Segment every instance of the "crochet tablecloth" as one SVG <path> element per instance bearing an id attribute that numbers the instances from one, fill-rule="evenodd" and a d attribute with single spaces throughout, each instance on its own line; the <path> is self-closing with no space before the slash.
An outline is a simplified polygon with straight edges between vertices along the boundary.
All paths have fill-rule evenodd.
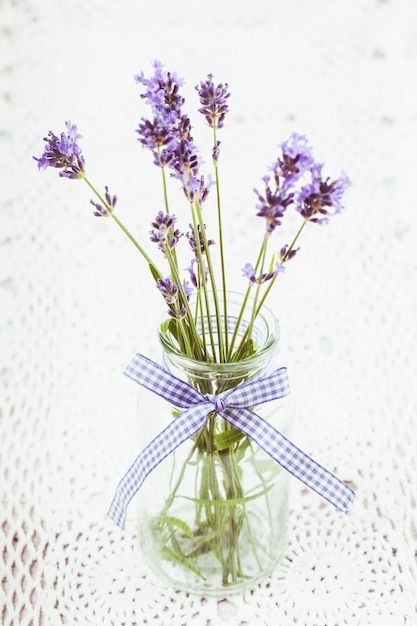
<path id="1" fill-rule="evenodd" d="M 292 624 L 311 626 L 417 625 L 416 541 L 417 537 L 416 386 L 417 360 L 416 159 L 417 119 L 417 7 L 414 0 L 263 0 L 195 1 L 3 0 L 0 4 L 0 313 L 0 455 L 0 614 L 4 626 L 87 625 L 245 626 Z M 144 110 L 132 75 L 149 69 L 156 58 L 186 78 L 185 95 L 199 146 L 210 145 L 207 130 L 193 112 L 198 108 L 194 86 L 210 72 L 231 88 L 230 110 L 222 136 L 221 175 L 230 272 L 237 290 L 243 288 L 240 268 L 252 259 L 262 234 L 253 191 L 277 155 L 278 145 L 293 131 L 305 133 L 331 174 L 346 169 L 352 181 L 345 210 L 326 227 L 311 226 L 303 235 L 300 252 L 280 278 L 270 304 L 280 319 L 282 359 L 288 365 L 298 405 L 293 441 L 357 490 L 357 501 L 351 516 L 342 515 L 292 478 L 288 550 L 273 576 L 245 595 L 201 598 L 168 589 L 152 576 L 137 554 L 134 504 L 123 532 L 105 517 L 118 480 L 138 452 L 137 388 L 121 374 L 136 350 L 156 358 L 155 322 L 162 306 L 136 250 L 108 220 L 93 217 L 87 188 L 82 182 L 59 179 L 55 171 L 39 173 L 31 155 L 40 155 L 47 130 L 61 131 L 65 119 L 79 124 L 89 176 L 101 189 L 106 183 L 119 198 L 119 216 L 144 242 L 161 200 L 159 175 L 133 133 Z"/>

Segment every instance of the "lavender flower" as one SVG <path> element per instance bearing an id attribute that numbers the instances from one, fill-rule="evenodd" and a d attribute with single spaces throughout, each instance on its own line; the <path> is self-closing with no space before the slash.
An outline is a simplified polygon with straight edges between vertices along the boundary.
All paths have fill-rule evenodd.
<path id="1" fill-rule="evenodd" d="M 174 171 L 173 175 L 181 180 L 187 180 L 190 176 L 197 177 L 200 160 L 196 148 L 192 139 L 189 139 L 181 139 L 177 144 L 173 152 L 173 157 L 170 165 Z M 187 189 L 185 188 L 184 190 L 187 196 Z"/>
<path id="2" fill-rule="evenodd" d="M 258 210 L 257 215 L 266 219 L 266 230 L 269 235 L 274 231 L 276 227 L 280 225 L 286 209 L 293 201 L 293 193 L 288 194 L 276 187 L 275 191 L 272 191 L 269 185 L 269 176 L 264 176 L 265 188 L 265 193 L 263 196 L 256 188 L 254 190 L 258 197 L 259 203 L 255 206 Z"/>
<path id="3" fill-rule="evenodd" d="M 152 151 L 155 164 L 161 167 L 168 165 L 177 170 L 177 174 L 182 174 L 182 169 L 178 163 L 184 150 L 177 154 L 179 143 L 183 140 L 190 141 L 190 122 L 187 116 L 181 114 L 181 107 L 184 101 L 179 92 L 179 88 L 184 82 L 174 73 L 164 71 L 162 64 L 158 61 L 154 61 L 154 76 L 147 80 L 143 73 L 135 76 L 135 80 L 146 88 L 142 96 L 151 107 L 153 114 L 153 122 L 143 118 L 137 130 L 141 144 Z M 187 164 L 192 159 L 188 156 Z"/>
<path id="4" fill-rule="evenodd" d="M 105 192 L 104 196 L 105 198 L 106 206 L 103 205 L 91 199 L 90 202 L 96 209 L 93 215 L 100 217 L 102 216 L 107 217 L 112 213 L 116 205 L 117 201 L 117 195 L 110 196 L 109 190 L 107 186 L 105 186 Z"/>
<path id="5" fill-rule="evenodd" d="M 151 236 L 150 238 L 152 242 L 158 243 L 158 247 L 164 252 L 166 247 L 171 249 L 176 246 L 182 234 L 178 229 L 174 229 L 174 225 L 176 221 L 175 216 L 159 211 L 155 219 L 151 224 L 153 228 L 150 232 Z"/>
<path id="6" fill-rule="evenodd" d="M 136 82 L 141 84 L 147 88 L 145 92 L 141 97 L 147 100 L 155 114 L 171 117 L 172 122 L 179 114 L 184 100 L 179 93 L 179 87 L 183 86 L 184 80 L 178 77 L 176 73 L 167 72 L 163 70 L 163 66 L 160 61 L 156 60 L 153 64 L 154 70 L 154 76 L 147 80 L 142 72 L 134 77 Z"/>
<path id="7" fill-rule="evenodd" d="M 221 142 L 219 141 L 217 141 L 212 151 L 212 159 L 214 164 L 217 164 L 219 159 L 220 149 Z"/>
<path id="8" fill-rule="evenodd" d="M 228 111 L 227 101 L 230 96 L 228 89 L 228 85 L 220 83 L 216 87 L 213 82 L 213 74 L 208 74 L 206 82 L 202 82 L 196 87 L 202 106 L 199 110 L 205 117 L 210 127 L 222 128 L 225 116 Z"/>
<path id="9" fill-rule="evenodd" d="M 199 170 L 201 159 L 191 134 L 191 124 L 189 119 L 186 115 L 182 115 L 179 119 L 176 129 L 177 137 L 176 142 L 170 146 L 172 157 L 169 166 L 172 171 L 172 176 L 181 181 L 183 190 L 188 200 L 192 202 L 194 200 L 196 191 L 200 192 L 199 197 L 200 201 L 204 200 L 208 193 L 208 187 L 204 188 L 204 178 L 199 176 Z"/>
<path id="10" fill-rule="evenodd" d="M 191 122 L 188 116 L 183 114 L 177 119 L 176 129 L 178 137 L 178 140 L 183 140 L 192 141 L 191 130 Z"/>
<path id="11" fill-rule="evenodd" d="M 251 284 L 261 284 L 271 279 L 279 273 L 286 271 L 284 265 L 278 261 L 277 261 L 275 265 L 275 269 L 269 272 L 262 273 L 259 277 L 256 277 L 255 270 L 252 264 L 248 263 L 245 264 L 244 268 L 242 268 L 242 275 L 248 279 Z"/>
<path id="12" fill-rule="evenodd" d="M 157 281 L 157 287 L 159 291 L 164 295 L 165 300 L 168 304 L 172 304 L 176 302 L 178 298 L 178 285 L 172 281 L 170 277 L 163 279 L 159 278 Z"/>
<path id="13" fill-rule="evenodd" d="M 291 259 L 296 255 L 300 248 L 296 248 L 296 249 L 293 248 L 289 249 L 288 243 L 281 248 L 280 252 L 280 256 L 281 262 L 285 262 Z"/>
<path id="14" fill-rule="evenodd" d="M 256 283 L 255 269 L 252 264 L 248 263 L 246 263 L 244 267 L 243 269 L 242 267 L 242 275 L 248 279 L 250 283 Z"/>
<path id="15" fill-rule="evenodd" d="M 168 311 L 169 316 L 176 319 L 183 319 L 187 313 L 185 307 L 180 307 L 178 302 L 179 296 L 179 289 L 177 284 L 172 281 L 170 277 L 164 279 L 158 278 L 156 285 L 158 289 L 163 295 L 167 304 L 170 305 Z M 191 293 L 190 289 L 183 284 L 187 299 Z"/>
<path id="16" fill-rule="evenodd" d="M 286 189 L 290 188 L 294 183 L 302 177 L 304 173 L 310 170 L 314 163 L 311 149 L 305 136 L 293 132 L 288 139 L 281 144 L 282 152 L 282 156 L 272 165 L 271 170 L 273 171 L 276 185 Z"/>
<path id="17" fill-rule="evenodd" d="M 188 198 L 192 203 L 196 197 L 201 205 L 207 199 L 209 192 L 210 187 L 214 184 L 214 182 L 209 174 L 207 177 L 207 184 L 204 177 L 203 175 L 199 177 L 192 176 L 188 179 L 186 189 L 186 194 Z"/>
<path id="18" fill-rule="evenodd" d="M 194 292 L 193 287 L 190 286 L 189 282 L 184 280 L 183 283 L 183 289 L 187 299 L 189 301 Z"/>
<path id="19" fill-rule="evenodd" d="M 194 266 L 195 264 L 199 265 L 199 261 L 198 259 L 194 257 L 190 262 L 190 266 L 185 269 L 189 272 L 191 283 L 198 289 L 199 289 L 201 285 L 198 277 L 194 270 Z M 209 269 L 207 265 L 203 260 L 203 264 L 205 280 L 207 281 L 208 277 Z"/>
<path id="20" fill-rule="evenodd" d="M 163 167 L 171 162 L 173 158 L 173 154 L 171 148 L 177 141 L 177 133 L 174 127 L 161 118 L 156 117 L 153 122 L 144 119 L 136 131 L 140 135 L 139 142 L 145 147 L 151 150 L 154 156 L 154 164 L 158 166 Z"/>
<path id="21" fill-rule="evenodd" d="M 197 276 L 194 270 L 194 266 L 196 262 L 196 258 L 193 258 L 190 263 L 190 264 L 186 269 L 189 273 L 191 282 L 195 286 L 193 287 L 198 287 L 198 283 Z"/>
<path id="22" fill-rule="evenodd" d="M 134 78 L 145 87 L 145 92 L 142 96 L 151 106 L 154 116 L 153 122 L 143 119 L 137 130 L 141 144 L 152 151 L 155 165 L 162 167 L 168 166 L 172 171 L 172 176 L 180 180 L 185 194 L 189 201 L 194 201 L 197 192 L 200 203 L 206 199 L 208 190 L 198 172 L 201 160 L 191 134 L 191 123 L 189 117 L 180 111 L 184 101 L 178 90 L 184 82 L 177 75 L 163 70 L 163 65 L 158 61 L 154 61 L 154 76 L 149 79 L 145 78 L 143 73 Z"/>
<path id="23" fill-rule="evenodd" d="M 323 164 L 315 164 L 311 170 L 312 179 L 311 183 L 303 186 L 297 198 L 296 208 L 305 219 L 316 223 L 323 224 L 327 223 L 330 217 L 340 212 L 343 207 L 342 202 L 343 195 L 345 191 L 350 185 L 350 181 L 344 172 L 341 173 L 340 178 L 332 181 L 329 177 L 323 180 L 322 173 Z"/>
<path id="24" fill-rule="evenodd" d="M 195 254 L 195 258 L 198 260 L 199 256 L 198 251 L 200 248 L 201 254 L 205 254 L 206 250 L 203 234 L 201 231 L 200 225 L 197 226 L 197 229 L 199 241 L 199 245 L 197 244 L 196 235 L 195 231 L 191 223 L 190 226 L 190 231 L 185 234 L 189 242 L 191 248 Z M 214 244 L 214 240 L 210 239 L 207 241 L 207 245 L 210 246 Z M 204 223 L 204 229 L 206 226 Z"/>
<path id="25" fill-rule="evenodd" d="M 80 147 L 77 142 L 81 137 L 77 130 L 77 126 L 69 121 L 65 122 L 67 132 L 62 132 L 59 138 L 50 130 L 48 136 L 43 139 L 46 143 L 44 152 L 40 158 L 33 157 L 38 163 L 38 169 L 45 169 L 48 167 L 63 169 L 58 176 L 74 179 L 83 177 L 85 170 L 85 161 Z"/>

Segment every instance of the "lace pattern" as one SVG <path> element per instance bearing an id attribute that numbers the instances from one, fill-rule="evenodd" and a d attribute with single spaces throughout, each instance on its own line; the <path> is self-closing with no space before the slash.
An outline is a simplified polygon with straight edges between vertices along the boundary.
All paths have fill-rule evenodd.
<path id="1" fill-rule="evenodd" d="M 297 0 L 215 3 L 210 10 L 188 0 L 181 7 L 167 0 L 110 2 L 4 0 L 0 5 L 0 122 L 2 189 L 0 204 L 0 467 L 1 615 L 4 626 L 192 625 L 271 626 L 282 623 L 315 626 L 416 625 L 417 534 L 416 399 L 415 393 L 417 288 L 415 171 L 417 34 L 415 3 L 411 0 L 342 2 Z M 345 167 L 354 183 L 346 212 L 326 228 L 312 228 L 303 241 L 299 261 L 288 267 L 271 305 L 280 315 L 283 354 L 296 390 L 298 409 L 294 441 L 359 491 L 353 515 L 344 517 L 293 480 L 292 485 L 289 548 L 276 573 L 252 592 L 215 601 L 164 589 L 137 558 L 134 505 L 123 532 L 104 517 L 118 479 L 136 453 L 136 389 L 121 373 L 137 349 L 155 359 L 154 319 L 161 302 L 151 291 L 137 252 L 107 221 L 93 218 L 82 183 L 57 179 L 54 172 L 39 174 L 30 155 L 40 153 L 42 136 L 70 118 L 81 127 L 90 178 L 117 193 L 124 219 L 135 232 L 148 232 L 150 219 L 160 207 L 157 174 L 133 136 L 140 113 L 132 74 L 148 67 L 156 57 L 187 78 L 189 110 L 193 105 L 193 86 L 209 72 L 232 86 L 231 111 L 221 157 L 228 231 L 232 244 L 230 267 L 237 277 L 257 241 L 252 191 L 279 142 L 293 130 L 304 132 L 332 169 Z M 196 140 L 206 137 L 195 122 Z"/>

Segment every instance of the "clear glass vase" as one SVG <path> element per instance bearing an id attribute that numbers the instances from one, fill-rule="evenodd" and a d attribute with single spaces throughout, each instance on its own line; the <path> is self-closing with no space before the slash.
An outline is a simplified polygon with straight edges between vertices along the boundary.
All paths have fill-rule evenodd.
<path id="1" fill-rule="evenodd" d="M 198 594 L 216 596 L 243 591 L 271 574 L 283 556 L 287 544 L 288 474 L 252 441 L 215 413 L 211 413 L 199 432 L 177 448 L 175 452 L 164 459 L 148 477 L 140 491 L 138 508 L 139 522 L 138 527 L 141 555 L 156 575 L 174 588 Z M 177 377 L 185 380 L 204 394 L 217 394 L 235 387 L 244 380 L 269 373 L 283 364 L 278 362 L 279 328 L 277 318 L 264 306 L 262 313 L 257 316 L 253 332 L 255 352 L 246 358 L 230 363 L 211 363 L 194 360 L 183 354 L 169 330 L 159 331 L 159 338 L 162 346 L 164 365 Z M 141 388 L 138 403 L 140 442 L 142 448 L 179 414 L 179 409 Z M 252 409 L 288 437 L 294 416 L 291 395 Z M 229 294 L 227 304 L 228 333 L 232 336 L 242 298 Z M 243 334 L 246 326 L 245 320 L 239 326 L 239 334 Z"/>

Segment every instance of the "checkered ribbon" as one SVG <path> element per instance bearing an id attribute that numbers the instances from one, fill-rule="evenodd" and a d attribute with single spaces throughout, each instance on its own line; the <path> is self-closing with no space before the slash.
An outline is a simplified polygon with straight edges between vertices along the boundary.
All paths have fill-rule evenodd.
<path id="1" fill-rule="evenodd" d="M 197 433 L 203 426 L 209 414 L 215 412 L 231 425 L 245 434 L 285 469 L 340 510 L 348 514 L 355 496 L 354 491 L 334 475 L 308 456 L 265 420 L 249 408 L 286 396 L 289 392 L 289 387 L 286 368 L 281 368 L 266 376 L 253 378 L 243 382 L 236 387 L 217 395 L 204 395 L 186 382 L 175 377 L 168 371 L 142 355 L 137 354 L 125 370 L 125 374 L 140 385 L 157 394 L 172 404 L 183 409 L 183 412 L 162 431 L 143 449 L 120 482 L 108 512 L 109 517 L 118 525 L 123 528 L 125 523 L 127 507 L 132 498 L 137 492 L 150 472 L 182 443 Z"/>

